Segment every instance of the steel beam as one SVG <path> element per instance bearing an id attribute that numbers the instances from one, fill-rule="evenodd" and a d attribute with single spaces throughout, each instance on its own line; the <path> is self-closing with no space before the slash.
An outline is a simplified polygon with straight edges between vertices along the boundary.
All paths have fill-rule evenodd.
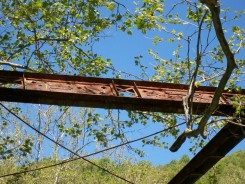
<path id="1" fill-rule="evenodd" d="M 20 72 L 12 71 L 2 71 L 0 73 L 0 100 L 3 101 L 28 103 L 32 103 L 56 105 L 75 106 L 100 108 L 119 109 L 145 111 L 155 111 L 167 113 L 183 113 L 182 99 L 187 93 L 188 85 L 155 82 L 114 79 L 88 77 L 61 75 Z M 193 104 L 193 114 L 202 114 L 210 103 L 216 88 L 214 87 L 201 86 L 195 89 Z M 232 114 L 234 110 L 232 107 L 231 101 L 234 96 L 239 94 L 234 92 L 224 91 L 221 99 L 219 107 L 214 115 Z M 240 94 L 244 94 L 244 89 Z"/>
<path id="2" fill-rule="evenodd" d="M 194 183 L 201 177 L 214 165 L 221 159 L 233 148 L 240 142 L 245 138 L 245 122 L 243 119 L 242 125 L 244 126 L 241 126 L 229 123 L 223 127 L 207 145 L 185 166 L 169 183 L 170 184 L 192 184 Z"/>
<path id="3" fill-rule="evenodd" d="M 0 101 L 31 103 L 48 104 L 86 107 L 109 108 L 145 111 L 157 111 L 165 113 L 183 113 L 182 99 L 187 93 L 189 85 L 141 81 L 126 80 L 118 79 L 99 78 L 75 76 L 17 72 L 0 70 Z M 216 163 L 222 158 L 245 137 L 245 131 L 244 127 L 239 126 L 232 124 L 227 124 L 169 183 L 170 184 L 189 184 L 193 183 L 203 175 Z M 210 103 L 213 97 L 216 88 L 212 87 L 200 86 L 195 91 L 193 102 L 193 114 L 203 114 Z M 245 95 L 245 90 L 241 90 L 240 93 L 226 90 L 222 95 L 219 103 L 219 107 L 213 115 L 231 115 L 235 112 L 232 103 L 232 98 L 238 95 Z M 241 124 L 245 124 L 244 120 Z"/>

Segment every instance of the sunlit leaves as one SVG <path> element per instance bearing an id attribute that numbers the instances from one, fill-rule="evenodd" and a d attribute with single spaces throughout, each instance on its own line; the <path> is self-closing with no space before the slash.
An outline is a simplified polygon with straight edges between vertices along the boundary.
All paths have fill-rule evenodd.
<path id="1" fill-rule="evenodd" d="M 163 4 L 159 2 L 162 2 L 158 0 L 157 1 L 153 0 L 145 0 L 140 6 L 136 7 L 136 14 L 133 21 L 136 28 L 142 31 L 142 33 L 146 34 L 147 31 L 155 28 L 159 28 L 159 22 L 164 22 L 164 20 L 160 15 L 164 12 L 163 9 Z"/>
<path id="2" fill-rule="evenodd" d="M 162 42 L 162 39 L 158 36 L 154 36 L 154 40 L 153 38 L 152 43 L 153 45 L 157 45 L 157 43 Z"/>
<path id="3" fill-rule="evenodd" d="M 105 8 L 111 11 L 115 9 L 116 7 L 115 3 L 113 2 L 106 2 L 105 6 L 107 7 Z"/>
<path id="4" fill-rule="evenodd" d="M 244 107 L 245 101 L 245 96 L 243 95 L 238 95 L 235 97 L 234 98 L 232 102 L 233 105 L 236 110 L 235 112 L 235 116 L 239 117 L 243 117 L 245 114 L 245 105 Z M 235 89 L 237 92 L 241 92 L 241 88 L 240 87 L 236 87 Z"/>
<path id="5" fill-rule="evenodd" d="M 120 31 L 133 36 L 141 36 L 140 38 L 152 43 L 154 47 L 148 49 L 149 59 L 144 51 L 145 47 L 131 59 L 143 73 L 137 75 L 152 81 L 160 81 L 172 83 L 188 83 L 193 73 L 198 53 L 203 57 L 195 86 L 206 85 L 217 86 L 224 71 L 225 63 L 224 53 L 217 41 L 210 12 L 205 13 L 208 9 L 197 1 L 182 1 L 176 4 L 171 1 L 156 0 L 126 1 L 96 0 L 78 0 L 64 1 L 36 0 L 32 1 L 26 0 L 7 1 L 3 0 L 0 5 L 1 9 L 0 26 L 1 33 L 0 38 L 0 59 L 15 63 L 19 63 L 25 66 L 24 70 L 49 73 L 60 73 L 87 76 L 99 76 L 108 72 L 108 67 L 112 66 L 110 59 L 105 58 L 99 53 L 95 53 L 94 46 L 102 39 L 108 37 L 108 32 L 112 33 Z M 146 127 L 150 121 L 169 127 L 175 125 L 177 121 L 174 115 L 169 116 L 161 114 L 148 115 L 136 112 L 128 112 L 129 119 L 122 121 L 109 113 L 111 124 L 103 122 L 106 118 L 97 114 L 88 113 L 83 117 L 87 120 L 80 124 L 71 119 L 68 123 L 65 119 L 59 122 L 56 127 L 58 133 L 63 135 L 67 138 L 75 139 L 84 136 L 84 128 L 88 131 L 87 135 L 93 138 L 101 146 L 108 146 L 108 138 L 124 141 L 125 136 L 124 131 L 139 126 Z M 229 44 L 235 54 L 239 53 L 245 46 L 243 29 L 234 23 L 231 27 L 226 26 L 226 32 Z M 176 136 L 179 130 L 176 128 L 144 141 L 142 143 L 158 146 L 167 146 L 161 139 L 169 135 Z M 240 75 L 244 73 L 244 60 L 240 59 L 236 61 L 238 66 L 229 83 L 229 87 L 236 89 L 237 82 L 241 79 Z M 229 20 L 229 8 L 221 12 L 223 25 L 239 18 L 244 12 L 238 12 Z M 30 152 L 31 142 L 23 141 L 23 152 Z M 239 99 L 235 99 L 233 104 L 239 114 L 242 110 Z M 202 140 L 197 140 L 196 147 L 204 146 Z M 4 66 L 4 69 L 20 70 L 18 68 Z M 197 38 L 199 31 L 201 43 L 197 46 Z M 3 141 L 0 150 L 7 150 Z M 141 150 L 133 149 L 134 152 L 143 155 Z M 11 141 L 4 137 L 4 141 L 12 145 Z M 2 129 L 8 128 L 8 123 L 2 125 Z M 200 24 L 202 17 L 204 21 Z M 119 73 L 116 77 L 121 77 Z"/>
<path id="6" fill-rule="evenodd" d="M 188 7 L 187 12 L 187 17 L 188 19 L 194 21 L 192 22 L 196 22 L 200 21 L 203 15 L 204 9 L 206 8 L 202 7 L 204 6 L 198 5 L 194 7 L 190 6 Z M 210 20 L 209 16 L 206 20 L 207 21 L 209 21 Z"/>
<path id="7" fill-rule="evenodd" d="M 77 66 L 66 64 L 73 60 L 85 60 L 87 64 L 101 62 L 102 65 L 108 64 L 100 57 L 95 58 L 91 56 L 90 45 L 99 40 L 99 34 L 121 19 L 120 16 L 108 17 L 103 17 L 97 9 L 105 7 L 107 11 L 113 11 L 117 5 L 110 1 L 79 1 L 73 2 L 60 1 L 56 2 L 46 1 L 23 1 L 19 0 L 14 2 L 4 1 L 1 2 L 1 10 L 5 18 L 6 19 L 1 19 L 3 26 L 8 25 L 9 27 L 8 31 L 3 31 L 3 36 L 0 40 L 2 47 L 0 48 L 5 48 L 3 57 L 8 58 L 9 62 L 20 62 L 28 68 L 33 69 L 37 71 L 52 72 L 56 70 L 60 72 L 75 70 L 76 71 L 82 71 L 81 67 L 86 68 L 82 62 Z M 99 75 L 101 71 L 95 69 L 91 71 L 92 68 L 88 68 L 89 75 Z M 83 48 L 80 50 L 72 46 L 72 44 L 76 44 Z M 83 51 L 83 57 L 81 57 L 80 51 Z M 132 32 L 128 32 L 128 34 L 132 34 Z M 5 30 L 5 27 L 0 28 Z"/>

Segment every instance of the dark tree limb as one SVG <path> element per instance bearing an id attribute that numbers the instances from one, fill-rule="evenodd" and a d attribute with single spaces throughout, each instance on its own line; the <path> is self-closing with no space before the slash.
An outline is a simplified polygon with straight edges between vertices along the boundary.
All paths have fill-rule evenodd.
<path id="1" fill-rule="evenodd" d="M 234 54 L 231 51 L 223 31 L 222 26 L 220 19 L 220 5 L 218 0 L 201 0 L 201 3 L 205 4 L 209 9 L 211 13 L 212 17 L 213 24 L 215 29 L 215 32 L 221 47 L 225 55 L 227 62 L 227 66 L 224 74 L 223 75 L 215 92 L 211 103 L 204 113 L 204 114 L 200 121 L 197 129 L 191 131 L 185 132 L 181 134 L 180 138 L 178 138 L 170 149 L 172 151 L 177 151 L 181 146 L 184 142 L 186 137 L 195 137 L 199 135 L 199 134 L 204 138 L 206 138 L 205 127 L 210 117 L 215 111 L 217 108 L 219 104 L 219 100 L 230 77 L 233 71 L 237 66 L 235 62 Z"/>
<path id="2" fill-rule="evenodd" d="M 195 84 L 199 68 L 201 61 L 202 55 L 200 51 L 201 35 L 202 25 L 207 14 L 207 11 L 206 11 L 203 16 L 200 22 L 199 23 L 198 35 L 196 47 L 196 67 L 194 72 L 191 78 L 189 89 L 186 96 L 184 97 L 183 98 L 183 104 L 185 115 L 185 116 L 187 127 L 186 131 L 188 131 L 188 132 L 192 130 L 192 114 L 193 108 L 192 104 L 194 96 Z"/>
<path id="3" fill-rule="evenodd" d="M 213 23 L 218 40 L 225 55 L 227 61 L 227 65 L 226 70 L 222 77 L 216 90 L 213 97 L 212 101 L 210 105 L 205 112 L 199 123 L 199 125 L 196 134 L 194 130 L 194 135 L 198 135 L 199 133 L 205 138 L 206 136 L 204 132 L 204 129 L 206 125 L 208 120 L 212 114 L 217 108 L 219 103 L 219 100 L 230 77 L 233 71 L 237 66 L 235 62 L 234 54 L 231 51 L 223 31 L 222 26 L 220 19 L 220 6 L 218 1 L 216 0 L 202 0 L 201 2 L 207 5 L 207 6 L 211 12 L 212 16 Z M 192 136 L 191 131 L 188 136 Z"/>

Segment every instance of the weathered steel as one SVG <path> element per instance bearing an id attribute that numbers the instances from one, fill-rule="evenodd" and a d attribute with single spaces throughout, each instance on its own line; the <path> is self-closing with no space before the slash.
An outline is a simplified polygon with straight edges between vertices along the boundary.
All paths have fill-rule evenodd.
<path id="1" fill-rule="evenodd" d="M 240 142 L 245 138 L 245 127 L 229 123 L 229 124 L 225 125 L 215 136 L 187 165 L 168 183 L 171 184 L 190 184 L 194 183 L 202 176 L 214 165 L 221 159 L 233 148 Z M 245 125 L 245 121 L 243 120 L 242 124 Z"/>
<path id="2" fill-rule="evenodd" d="M 3 101 L 15 102 L 32 103 L 74 106 L 121 109 L 145 111 L 155 111 L 167 113 L 183 113 L 182 98 L 187 94 L 188 86 L 189 85 L 154 82 L 117 79 L 86 77 L 62 75 L 17 72 L 13 71 L 2 71 L 0 73 L 0 100 Z M 211 101 L 216 88 L 212 87 L 200 86 L 195 91 L 193 103 L 194 114 L 202 114 Z M 215 115 L 232 114 L 234 111 L 230 102 L 232 97 L 239 94 L 226 91 L 225 90 L 220 101 L 220 105 L 215 114 Z M 244 94 L 244 89 L 241 93 Z"/>
<path id="3" fill-rule="evenodd" d="M 128 110 L 157 111 L 167 113 L 183 113 L 182 99 L 187 93 L 188 85 L 153 82 L 127 80 L 86 77 L 32 73 L 27 73 L 8 71 L 0 71 L 0 100 L 2 101 L 61 105 L 91 107 L 124 109 Z M 186 165 L 169 183 L 172 184 L 189 184 L 193 183 L 203 175 L 210 168 L 222 158 L 245 137 L 244 133 L 245 129 L 239 126 L 232 124 L 228 124 Z M 195 91 L 193 105 L 193 114 L 202 114 L 210 103 L 216 88 L 200 86 Z M 219 106 L 214 115 L 234 114 L 234 109 L 231 102 L 233 97 L 237 95 L 244 95 L 245 91 L 243 89 L 240 93 L 225 91 L 222 95 Z"/>

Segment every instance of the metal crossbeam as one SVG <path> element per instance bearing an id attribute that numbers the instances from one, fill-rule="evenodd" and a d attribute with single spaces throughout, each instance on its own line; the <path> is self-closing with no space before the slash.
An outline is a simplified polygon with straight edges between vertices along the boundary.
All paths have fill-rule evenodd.
<path id="1" fill-rule="evenodd" d="M 46 104 L 102 108 L 109 108 L 144 111 L 156 111 L 166 113 L 184 113 L 182 103 L 182 99 L 187 93 L 189 85 L 153 82 L 116 79 L 100 78 L 60 75 L 33 73 L 26 73 L 0 70 L 0 101 Z M 208 171 L 209 169 L 223 157 L 245 137 L 245 131 L 244 127 L 232 124 L 227 124 L 169 183 L 170 184 L 192 184 Z M 205 110 L 209 105 L 217 88 L 201 86 L 195 89 L 193 104 L 193 114 L 203 114 Z M 213 115 L 232 115 L 235 110 L 232 105 L 232 99 L 238 95 L 245 95 L 245 89 L 240 92 L 224 91 L 221 97 L 218 108 Z M 245 124 L 244 119 L 242 124 Z"/>
<path id="2" fill-rule="evenodd" d="M 194 183 L 201 177 L 214 165 L 221 159 L 233 148 L 240 142 L 245 138 L 245 127 L 229 123 L 221 129 L 215 136 L 214 138 L 210 140 L 208 144 L 182 169 L 168 184 L 192 184 Z M 245 121 L 243 119 L 242 125 L 245 125 Z"/>
<path id="3" fill-rule="evenodd" d="M 182 103 L 182 99 L 187 93 L 188 85 L 141 81 L 117 79 L 99 78 L 49 74 L 31 73 L 27 73 L 11 71 L 2 71 L 0 73 L 0 100 L 2 101 L 58 105 L 75 106 L 88 107 L 132 110 L 145 111 L 155 111 L 167 113 L 184 113 Z M 202 114 L 211 101 L 216 88 L 212 87 L 201 86 L 195 89 L 193 104 L 193 114 Z M 232 92 L 224 91 L 218 108 L 214 115 L 232 114 L 234 110 L 231 103 L 232 97 L 239 94 Z"/>

